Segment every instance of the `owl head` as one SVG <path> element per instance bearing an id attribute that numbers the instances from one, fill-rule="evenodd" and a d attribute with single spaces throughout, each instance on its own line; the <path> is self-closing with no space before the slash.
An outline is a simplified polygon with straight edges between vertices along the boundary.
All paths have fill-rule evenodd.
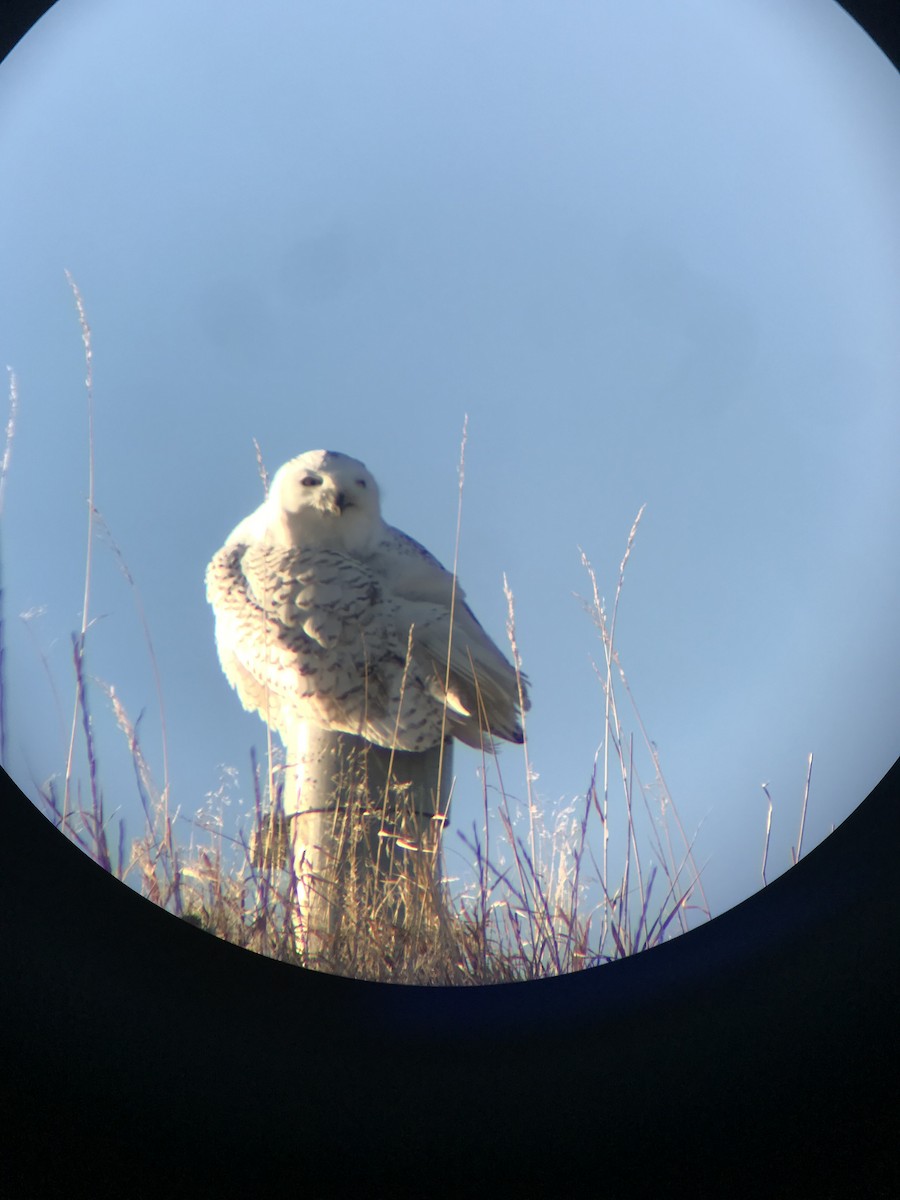
<path id="1" fill-rule="evenodd" d="M 382 528 L 378 485 L 363 463 L 337 451 L 314 450 L 302 454 L 281 466 L 273 477 L 266 506 L 269 518 L 267 524 L 278 542 L 295 546 L 327 547 L 354 552 L 366 551 L 377 540 Z"/>

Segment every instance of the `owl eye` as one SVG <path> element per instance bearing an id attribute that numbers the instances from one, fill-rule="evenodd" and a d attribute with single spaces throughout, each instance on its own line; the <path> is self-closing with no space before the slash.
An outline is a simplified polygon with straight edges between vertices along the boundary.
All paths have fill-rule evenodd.
<path id="1" fill-rule="evenodd" d="M 302 486 L 307 487 L 311 487 L 320 486 L 321 482 L 321 479 L 311 476 L 307 476 L 302 479 Z"/>
<path id="2" fill-rule="evenodd" d="M 365 488 L 367 487 L 367 483 L 365 479 L 357 479 L 356 482 L 360 487 Z"/>

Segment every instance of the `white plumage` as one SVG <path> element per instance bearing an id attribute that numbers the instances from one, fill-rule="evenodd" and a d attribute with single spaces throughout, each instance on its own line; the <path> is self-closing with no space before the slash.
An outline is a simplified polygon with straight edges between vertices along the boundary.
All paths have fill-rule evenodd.
<path id="1" fill-rule="evenodd" d="M 206 570 L 207 597 L 215 612 L 217 648 L 225 674 L 246 708 L 283 733 L 295 729 L 297 721 L 358 735 L 377 745 L 419 752 L 440 744 L 442 734 L 491 749 L 491 737 L 521 742 L 519 681 L 512 666 L 476 620 L 453 577 L 421 544 L 381 520 L 378 485 L 362 463 L 338 452 L 310 450 L 278 469 L 265 502 L 233 530 Z M 525 679 L 520 695 L 528 708 Z"/>

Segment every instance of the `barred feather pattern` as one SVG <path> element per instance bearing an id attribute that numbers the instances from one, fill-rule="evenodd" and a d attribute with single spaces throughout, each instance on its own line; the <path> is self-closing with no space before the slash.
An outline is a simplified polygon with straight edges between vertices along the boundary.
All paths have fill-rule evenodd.
<path id="1" fill-rule="evenodd" d="M 206 575 L 207 597 L 215 613 L 217 647 L 224 673 L 244 705 L 285 736 L 300 722 L 354 734 L 380 746 L 419 752 L 437 746 L 444 735 L 492 751 L 494 738 L 521 742 L 520 698 L 528 708 L 527 686 L 477 621 L 453 577 L 421 544 L 380 520 L 377 485 L 361 463 L 335 452 L 313 451 L 292 460 L 276 474 L 267 502 L 238 525 L 210 563 Z"/>
<path id="2" fill-rule="evenodd" d="M 439 744 L 442 730 L 450 612 L 440 604 L 388 596 L 367 565 L 332 549 L 299 550 L 261 544 L 223 547 L 212 559 L 206 576 L 207 596 L 215 612 L 217 646 L 224 673 L 246 709 L 257 712 L 270 726 L 285 733 L 299 719 L 323 728 L 356 734 L 377 745 L 418 752 Z M 481 745 L 490 724 L 493 736 L 522 739 L 511 700 L 497 706 L 499 688 L 489 678 L 477 689 L 463 635 L 457 632 L 458 646 L 450 651 L 464 669 L 462 678 L 452 673 L 445 732 L 473 745 Z M 496 710 L 495 721 L 478 722 L 478 692 Z"/>

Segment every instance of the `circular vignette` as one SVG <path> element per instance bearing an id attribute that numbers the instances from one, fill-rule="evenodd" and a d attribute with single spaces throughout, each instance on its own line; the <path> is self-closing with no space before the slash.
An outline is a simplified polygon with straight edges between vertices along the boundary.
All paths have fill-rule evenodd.
<path id="1" fill-rule="evenodd" d="M 93 1194 L 206 1191 L 299 1181 L 312 1195 L 365 1194 L 578 1193 L 586 1183 L 612 1194 L 657 1195 L 662 1182 L 685 1177 L 696 1194 L 894 1194 L 900 1190 L 895 1075 L 900 968 L 896 949 L 900 904 L 893 881 L 900 838 L 900 763 L 823 844 L 767 888 L 707 925 L 647 953 L 578 975 L 481 989 L 401 988 L 317 975 L 245 953 L 176 920 L 106 874 L 57 833 L 5 775 L 2 852 L 4 1131 L 14 1194 L 47 1194 L 85 1174 Z M 847 0 L 843 6 L 900 68 L 899 22 L 893 4 Z M 0 53 L 5 53 L 50 5 L 40 0 L 14 0 L 0 14 Z"/>

